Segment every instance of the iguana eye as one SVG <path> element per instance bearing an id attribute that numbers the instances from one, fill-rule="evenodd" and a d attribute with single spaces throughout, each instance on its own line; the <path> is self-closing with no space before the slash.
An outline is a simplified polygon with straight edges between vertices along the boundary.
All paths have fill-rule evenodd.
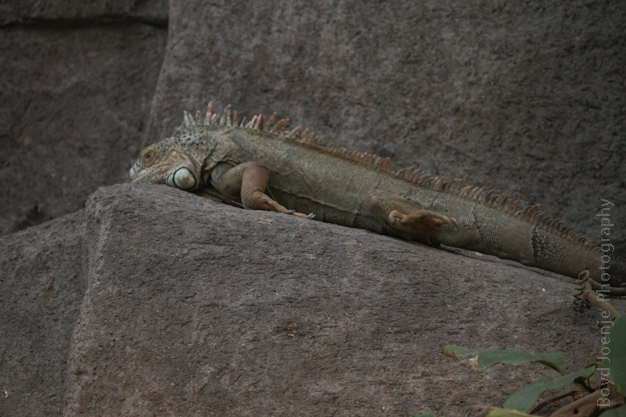
<path id="1" fill-rule="evenodd" d="M 148 148 L 143 152 L 142 157 L 142 163 L 146 166 L 150 166 L 154 161 L 156 157 L 157 152 L 153 149 Z"/>
<path id="2" fill-rule="evenodd" d="M 197 183 L 197 180 L 193 173 L 187 168 L 183 167 L 174 172 L 174 174 L 169 176 L 166 181 L 167 185 L 176 187 L 183 190 L 187 190 L 195 188 Z"/>

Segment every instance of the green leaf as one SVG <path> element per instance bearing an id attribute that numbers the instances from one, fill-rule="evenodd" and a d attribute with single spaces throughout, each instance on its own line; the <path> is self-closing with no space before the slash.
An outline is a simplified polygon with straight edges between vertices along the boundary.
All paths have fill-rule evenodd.
<path id="1" fill-rule="evenodd" d="M 602 417 L 626 417 L 626 405 L 606 411 L 601 414 Z"/>
<path id="2" fill-rule="evenodd" d="M 558 371 L 564 376 L 568 372 L 561 368 L 568 366 L 566 361 L 559 353 L 540 354 L 536 354 L 524 351 L 502 350 L 478 350 L 465 348 L 460 346 L 450 345 L 445 348 L 444 354 L 454 357 L 462 362 L 469 364 L 471 368 L 480 372 L 493 365 L 499 363 L 510 366 L 518 366 L 525 363 L 534 362 L 538 362 Z"/>
<path id="3" fill-rule="evenodd" d="M 542 393 L 548 390 L 557 389 L 572 384 L 578 378 L 589 378 L 595 371 L 595 364 L 589 367 L 578 371 L 555 378 L 544 379 L 527 385 L 518 391 L 506 400 L 503 406 L 508 409 L 514 409 L 519 411 L 526 412 L 530 410 L 537 399 Z"/>
<path id="4" fill-rule="evenodd" d="M 605 353 L 607 348 L 610 350 L 603 361 L 602 365 L 603 367 L 600 372 L 603 379 L 609 378 L 615 385 L 620 393 L 626 396 L 626 316 L 621 315 L 616 319 L 611 327 L 606 326 L 602 327 L 602 341 L 609 341 L 602 348 Z"/>
<path id="5" fill-rule="evenodd" d="M 483 410 L 488 410 L 488 414 L 485 415 L 485 417 L 534 417 L 530 415 L 516 410 L 498 408 L 494 407 L 479 407 Z M 475 408 L 477 407 L 472 407 Z"/>

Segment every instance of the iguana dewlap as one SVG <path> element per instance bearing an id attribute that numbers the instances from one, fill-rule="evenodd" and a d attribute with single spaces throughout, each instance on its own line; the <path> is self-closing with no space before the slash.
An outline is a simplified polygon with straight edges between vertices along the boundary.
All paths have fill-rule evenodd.
<path id="1" fill-rule="evenodd" d="M 146 148 L 130 171 L 132 182 L 166 184 L 203 195 L 208 193 L 227 202 L 240 203 L 249 209 L 272 210 L 307 218 L 306 213 L 314 213 L 315 219 L 347 226 L 363 228 L 378 233 L 387 232 L 431 244 L 442 244 L 494 255 L 576 278 L 582 270 L 589 270 L 593 279 L 604 284 L 600 267 L 602 251 L 556 219 L 549 218 L 534 205 L 519 209 L 520 198 L 504 195 L 493 195 L 492 191 L 466 184 L 461 180 L 448 181 L 408 169 L 392 173 L 390 160 L 346 150 L 322 146 L 322 139 L 307 131 L 300 135 L 297 128 L 289 132 L 282 132 L 288 120 L 275 121 L 273 116 L 266 121 L 263 116 L 256 116 L 249 122 L 239 121 L 236 111 L 231 121 L 229 105 L 219 119 L 209 104 L 205 119 L 197 111 L 196 119 L 185 113 L 183 125 L 176 130 L 173 136 Z M 610 284 L 620 286 L 625 277 L 612 274 Z"/>

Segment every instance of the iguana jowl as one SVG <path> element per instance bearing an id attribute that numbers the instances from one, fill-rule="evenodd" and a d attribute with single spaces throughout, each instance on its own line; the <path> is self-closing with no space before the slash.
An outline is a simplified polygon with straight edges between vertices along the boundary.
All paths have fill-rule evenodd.
<path id="1" fill-rule="evenodd" d="M 195 119 L 185 112 L 183 125 L 176 130 L 173 136 L 146 148 L 130 171 L 132 181 L 136 183 L 160 183 L 205 195 L 209 193 L 225 201 L 239 203 L 250 209 L 273 210 L 307 218 L 304 213 L 314 213 L 316 219 L 381 233 L 386 231 L 410 239 L 433 244 L 443 244 L 494 255 L 576 278 L 582 270 L 589 270 L 593 279 L 600 282 L 601 250 L 583 237 L 576 236 L 557 219 L 549 218 L 534 205 L 519 209 L 520 199 L 465 184 L 462 180 L 449 181 L 423 174 L 411 168 L 392 173 L 390 160 L 346 150 L 322 146 L 322 139 L 305 130 L 301 136 L 296 130 L 282 132 L 289 119 L 275 121 L 275 114 L 266 121 L 264 116 L 256 116 L 248 122 L 239 120 L 236 111 L 231 121 L 229 105 L 219 119 L 209 104 L 204 122 L 199 111 Z M 613 286 L 625 278 L 613 276 Z"/>

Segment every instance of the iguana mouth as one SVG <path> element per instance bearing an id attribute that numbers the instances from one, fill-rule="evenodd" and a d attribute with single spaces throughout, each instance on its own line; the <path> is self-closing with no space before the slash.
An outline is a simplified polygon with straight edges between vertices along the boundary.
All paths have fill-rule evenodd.
<path id="1" fill-rule="evenodd" d="M 132 166 L 130 170 L 130 174 L 131 182 L 134 182 L 137 178 L 137 171 L 135 166 Z"/>
<path id="2" fill-rule="evenodd" d="M 163 183 L 166 181 L 161 179 L 165 178 L 163 174 L 167 172 L 168 166 L 161 166 L 152 168 L 143 173 L 139 175 L 135 167 L 132 167 L 130 171 L 131 183 Z M 156 178 L 158 181 L 150 181 L 150 178 Z"/>

